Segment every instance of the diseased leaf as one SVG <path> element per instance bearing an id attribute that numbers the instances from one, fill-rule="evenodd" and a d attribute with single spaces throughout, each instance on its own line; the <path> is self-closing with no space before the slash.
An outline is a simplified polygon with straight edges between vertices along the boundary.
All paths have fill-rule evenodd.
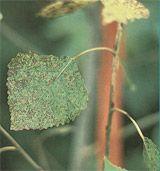
<path id="1" fill-rule="evenodd" d="M 102 11 L 103 21 L 103 23 L 104 25 L 110 23 L 114 21 L 118 21 L 116 22 L 127 24 L 128 21 L 134 21 L 135 19 L 148 18 L 149 16 L 149 11 L 143 4 L 136 0 L 101 0 L 104 5 L 104 7 Z"/>
<path id="2" fill-rule="evenodd" d="M 160 171 L 160 152 L 158 148 L 149 138 L 145 137 L 144 142 L 144 147 L 143 154 L 145 163 L 149 170 L 150 171 Z"/>
<path id="3" fill-rule="evenodd" d="M 62 74 L 57 78 L 59 74 L 68 63 L 71 59 L 68 57 L 63 57 L 59 58 L 51 55 L 48 56 L 38 55 L 34 53 L 19 53 L 16 57 L 12 59 L 8 66 L 9 67 L 8 74 L 7 82 L 8 90 L 8 101 L 9 107 L 11 114 L 11 130 L 36 129 L 45 129 L 50 127 L 62 125 L 71 121 L 75 119 L 76 116 L 80 114 L 81 110 L 85 109 L 87 105 L 88 97 L 87 91 L 85 87 L 84 81 L 78 69 L 76 62 L 72 62 Z"/>
<path id="4" fill-rule="evenodd" d="M 49 18 L 54 17 L 58 17 L 64 15 L 64 14 L 72 12 L 80 8 L 92 3 L 96 2 L 98 0 L 60 0 L 56 2 L 53 2 L 49 4 L 43 8 L 41 10 L 38 14 L 40 16 Z"/>
<path id="5" fill-rule="evenodd" d="M 128 171 L 125 169 L 123 169 L 117 166 L 116 166 L 110 162 L 106 157 L 105 159 L 105 167 L 104 171 Z"/>

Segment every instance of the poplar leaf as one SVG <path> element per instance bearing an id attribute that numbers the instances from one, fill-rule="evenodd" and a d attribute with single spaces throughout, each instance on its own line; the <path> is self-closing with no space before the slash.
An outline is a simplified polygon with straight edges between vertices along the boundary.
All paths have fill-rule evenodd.
<path id="1" fill-rule="evenodd" d="M 114 21 L 118 21 L 116 22 L 127 24 L 128 21 L 134 21 L 135 19 L 148 18 L 149 16 L 149 10 L 141 3 L 136 0 L 101 0 L 104 5 L 104 7 L 102 11 L 103 21 L 103 23 L 104 25 L 110 23 Z"/>
<path id="2" fill-rule="evenodd" d="M 44 129 L 55 126 L 63 125 L 75 119 L 75 117 L 79 115 L 81 111 L 86 108 L 88 100 L 87 90 L 85 86 L 84 81 L 80 73 L 77 65 L 75 61 L 70 64 L 59 77 L 57 77 L 68 63 L 71 59 L 68 57 L 63 57 L 59 58 L 55 56 L 51 55 L 46 56 L 42 55 L 38 55 L 34 53 L 30 52 L 31 53 L 19 53 L 14 59 L 13 57 L 11 61 L 8 65 L 9 68 L 8 73 L 7 83 L 8 89 L 8 102 L 11 115 L 11 130 L 36 129 Z"/>
<path id="3" fill-rule="evenodd" d="M 54 2 L 50 3 L 43 8 L 42 8 L 38 14 L 40 16 L 50 18 L 54 17 L 58 17 L 68 13 L 70 13 L 89 4 L 96 2 L 98 0 L 62 0 L 60 1 L 61 0 Z"/>
<path id="4" fill-rule="evenodd" d="M 104 169 L 105 167 L 104 171 L 127 171 L 127 170 L 119 167 L 113 164 L 106 158 L 105 159 L 105 165 Z"/>
<path id="5" fill-rule="evenodd" d="M 149 138 L 145 137 L 144 140 L 144 145 L 143 154 L 145 163 L 149 170 L 150 171 L 160 171 L 160 152 L 158 148 Z"/>

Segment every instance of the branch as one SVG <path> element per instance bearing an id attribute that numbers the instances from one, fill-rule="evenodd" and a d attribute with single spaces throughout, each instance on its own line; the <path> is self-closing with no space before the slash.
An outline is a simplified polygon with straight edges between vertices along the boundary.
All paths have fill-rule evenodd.
<path id="1" fill-rule="evenodd" d="M 4 128 L 0 125 L 0 132 L 11 142 L 22 155 L 37 171 L 45 171 L 42 169 L 43 168 L 39 166 L 29 155 L 16 141 Z"/>
<path id="2" fill-rule="evenodd" d="M 110 140 L 111 128 L 111 127 L 113 111 L 112 109 L 113 109 L 115 104 L 114 104 L 115 88 L 116 72 L 119 65 L 119 55 L 118 55 L 119 53 L 121 40 L 123 28 L 121 23 L 119 23 L 118 26 L 114 48 L 114 52 L 112 66 L 112 74 L 111 78 L 110 93 L 110 94 L 109 111 L 107 124 L 106 131 L 106 136 L 107 140 L 106 145 L 106 154 L 109 159 Z"/>

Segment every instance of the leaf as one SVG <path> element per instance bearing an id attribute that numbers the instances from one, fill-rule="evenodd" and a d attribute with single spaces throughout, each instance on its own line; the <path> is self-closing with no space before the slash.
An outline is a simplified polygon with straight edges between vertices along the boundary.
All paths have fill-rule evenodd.
<path id="1" fill-rule="evenodd" d="M 19 53 L 16 57 L 12 59 L 8 66 L 9 67 L 8 74 L 7 82 L 8 90 L 8 101 L 9 107 L 11 114 L 11 130 L 36 129 L 45 129 L 50 127 L 62 125 L 68 123 L 80 114 L 81 110 L 85 109 L 87 105 L 88 100 L 88 96 L 84 81 L 78 69 L 76 62 L 72 62 L 62 74 L 57 78 L 57 77 L 62 70 L 68 63 L 71 59 L 68 57 L 63 57 L 59 58 L 51 55 L 47 56 L 39 55 L 29 52 L 31 53 Z"/>
<path id="2" fill-rule="evenodd" d="M 116 166 L 110 162 L 106 157 L 105 159 L 105 167 L 104 171 L 128 171 L 125 169 L 123 169 L 117 166 Z"/>
<path id="3" fill-rule="evenodd" d="M 159 171 L 160 169 L 160 152 L 158 148 L 149 138 L 145 137 L 144 140 L 144 145 L 143 154 L 145 163 L 149 170 L 150 171 Z"/>
<path id="4" fill-rule="evenodd" d="M 118 21 L 116 22 L 127 24 L 128 20 L 133 21 L 136 19 L 147 18 L 149 17 L 149 10 L 141 3 L 135 0 L 103 0 L 102 2 L 104 5 L 104 7 L 102 11 L 103 21 L 103 23 L 104 25 L 110 23 L 114 21 Z"/>
<path id="5" fill-rule="evenodd" d="M 38 14 L 40 16 L 49 18 L 54 17 L 58 17 L 68 13 L 70 13 L 89 4 L 96 2 L 98 0 L 63 0 L 61 1 L 53 2 L 49 4 L 43 8 L 41 10 Z"/>

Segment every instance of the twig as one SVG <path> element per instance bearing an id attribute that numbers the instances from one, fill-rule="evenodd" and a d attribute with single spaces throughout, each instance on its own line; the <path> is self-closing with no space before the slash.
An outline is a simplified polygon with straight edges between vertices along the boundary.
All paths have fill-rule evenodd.
<path id="1" fill-rule="evenodd" d="M 7 146 L 5 147 L 1 147 L 0 149 L 0 153 L 8 151 L 15 151 L 16 149 L 16 147 L 12 146 Z"/>
<path id="2" fill-rule="evenodd" d="M 112 111 L 116 111 L 121 113 L 128 117 L 132 123 L 133 123 L 139 134 L 142 140 L 144 141 L 144 136 L 140 128 L 135 120 L 125 111 L 121 109 L 117 108 L 113 108 Z"/>
<path id="3" fill-rule="evenodd" d="M 106 136 L 107 140 L 106 145 L 106 154 L 109 159 L 110 140 L 111 128 L 111 126 L 113 112 L 112 108 L 114 108 L 114 100 L 115 90 L 115 86 L 116 72 L 119 65 L 119 55 L 118 55 L 119 53 L 121 40 L 122 32 L 123 29 L 121 28 L 123 27 L 121 23 L 119 23 L 118 26 L 114 48 L 114 52 L 115 52 L 113 56 L 112 69 L 111 83 L 110 88 L 110 94 L 109 111 L 107 124 L 106 131 Z"/>
<path id="4" fill-rule="evenodd" d="M 29 155 L 17 142 L 4 128 L 0 125 L 0 132 L 11 142 L 22 155 L 37 171 L 44 171 L 44 169 L 41 169 L 43 168 L 39 166 Z"/>

